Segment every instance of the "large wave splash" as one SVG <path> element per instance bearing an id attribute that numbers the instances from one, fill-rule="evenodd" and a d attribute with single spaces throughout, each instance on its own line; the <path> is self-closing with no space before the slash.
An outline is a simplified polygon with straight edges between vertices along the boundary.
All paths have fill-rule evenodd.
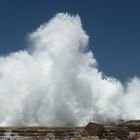
<path id="1" fill-rule="evenodd" d="M 140 79 L 137 77 L 132 78 L 124 85 L 118 80 L 112 77 L 105 76 L 105 75 L 97 69 L 97 62 L 92 52 L 88 48 L 88 36 L 82 27 L 81 21 L 78 15 L 75 16 L 65 13 L 58 14 L 47 23 L 42 25 L 35 31 L 28 36 L 29 40 L 29 47 L 28 49 L 8 54 L 7 56 L 1 56 L 0 59 L 0 126 L 28 126 L 30 125 L 35 126 L 39 125 L 54 126 L 77 125 L 84 125 L 90 121 L 103 122 L 105 123 L 122 119 L 126 120 L 129 119 L 136 119 L 140 118 Z"/>

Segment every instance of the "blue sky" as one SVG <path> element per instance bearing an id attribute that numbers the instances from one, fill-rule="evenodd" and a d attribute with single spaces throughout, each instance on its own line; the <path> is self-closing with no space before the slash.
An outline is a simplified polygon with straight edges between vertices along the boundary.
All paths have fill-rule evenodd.
<path id="1" fill-rule="evenodd" d="M 26 48 L 26 35 L 34 30 L 41 24 L 48 21 L 51 18 L 58 12 L 67 12 L 73 14 L 79 14 L 82 20 L 83 26 L 87 33 L 90 37 L 90 42 L 89 47 L 94 53 L 99 65 L 98 64 L 99 69 L 107 75 L 116 77 L 122 81 L 126 81 L 127 79 L 136 75 L 140 77 L 140 7 L 140 0 L 23 0 L 25 1 L 15 0 L 12 1 L 8 0 L 1 0 L 0 3 L 0 54 L 4 55 L 8 53 Z"/>

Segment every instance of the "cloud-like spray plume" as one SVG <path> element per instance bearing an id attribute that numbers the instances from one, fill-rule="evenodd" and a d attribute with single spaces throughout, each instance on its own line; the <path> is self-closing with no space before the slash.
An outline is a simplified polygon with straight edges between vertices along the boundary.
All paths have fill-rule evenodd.
<path id="1" fill-rule="evenodd" d="M 117 79 L 103 75 L 97 68 L 97 63 L 92 52 L 87 50 L 88 42 L 88 36 L 83 29 L 79 16 L 73 16 L 66 14 L 60 13 L 48 22 L 42 25 L 34 32 L 29 35 L 29 39 L 30 45 L 28 50 L 23 50 L 9 54 L 9 55 L 0 57 L 0 125 L 6 126 L 19 125 L 51 125 L 55 126 L 74 125 L 83 125 L 90 121 L 103 122 L 114 121 L 120 119 L 133 119 L 140 118 L 140 79 L 136 77 L 132 79 L 125 85 L 124 85 Z"/>

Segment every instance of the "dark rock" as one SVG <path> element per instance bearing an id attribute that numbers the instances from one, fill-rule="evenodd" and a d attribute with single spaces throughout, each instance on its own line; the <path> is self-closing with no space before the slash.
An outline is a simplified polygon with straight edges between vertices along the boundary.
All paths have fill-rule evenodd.
<path id="1" fill-rule="evenodd" d="M 102 136 L 102 135 L 104 131 L 104 126 L 100 124 L 96 123 L 94 123 L 90 122 L 85 128 L 85 130 L 90 134 L 88 135 L 97 136 Z"/>
<path id="2" fill-rule="evenodd" d="M 111 127 L 105 127 L 103 136 L 105 136 L 103 137 L 109 139 L 109 136 L 111 138 L 112 137 L 116 137 L 121 139 L 122 140 L 128 140 L 129 136 L 129 132 L 127 128 L 126 128 L 115 126 Z"/>
<path id="3" fill-rule="evenodd" d="M 123 122 L 118 124 L 118 126 L 123 127 L 125 127 L 129 129 L 129 131 L 138 132 L 140 132 L 140 120 L 131 120 L 129 121 Z"/>

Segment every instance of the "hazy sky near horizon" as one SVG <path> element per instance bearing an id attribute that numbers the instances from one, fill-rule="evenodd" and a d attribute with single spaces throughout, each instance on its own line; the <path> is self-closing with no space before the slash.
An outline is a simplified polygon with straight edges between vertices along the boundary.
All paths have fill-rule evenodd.
<path id="1" fill-rule="evenodd" d="M 93 51 L 96 58 L 98 62 L 99 69 L 107 75 L 116 77 L 122 81 L 129 80 L 127 79 L 136 75 L 140 77 L 140 7 L 140 1 L 138 0 L 89 0 L 26 0 L 22 1 L 16 0 L 11 1 L 7 0 L 1 0 L 0 3 L 0 55 L 5 55 L 10 52 L 14 52 L 23 49 L 27 49 L 27 34 L 33 31 L 43 23 L 48 21 L 51 18 L 57 13 L 62 12 L 67 12 L 71 14 L 79 14 L 83 23 L 83 27 L 87 33 L 90 37 L 89 48 Z"/>

